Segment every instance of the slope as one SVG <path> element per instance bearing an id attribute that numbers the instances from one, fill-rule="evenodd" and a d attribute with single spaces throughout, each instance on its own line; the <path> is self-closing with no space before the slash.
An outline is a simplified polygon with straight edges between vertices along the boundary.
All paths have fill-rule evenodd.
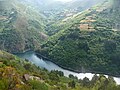
<path id="1" fill-rule="evenodd" d="M 48 38 L 44 31 L 46 20 L 44 16 L 45 15 L 42 15 L 38 9 L 32 7 L 32 4 L 24 1 L 16 0 L 3 0 L 1 1 L 0 2 L 0 48 L 1 50 L 5 50 L 11 52 L 21 52 L 25 50 L 40 48 L 41 43 Z"/>
<path id="2" fill-rule="evenodd" d="M 78 89 L 85 90 L 100 90 L 98 89 L 107 90 L 119 90 L 120 88 L 120 86 L 116 84 L 113 78 L 112 77 L 106 78 L 105 76 L 101 75 L 99 76 L 95 75 L 91 81 L 87 78 L 82 79 L 84 80 L 79 80 L 75 77 L 71 75 L 70 74 L 70 78 L 64 77 L 64 75 L 62 72 L 58 71 L 53 71 L 49 72 L 44 69 L 40 69 L 40 68 L 32 64 L 26 60 L 23 60 L 13 55 L 3 51 L 0 51 L 0 90 L 80 90 Z"/>
<path id="3" fill-rule="evenodd" d="M 80 16 L 81 12 L 86 10 L 99 3 L 101 3 L 106 0 L 73 0 L 73 1 L 65 3 L 60 3 L 60 5 L 54 6 L 55 3 L 52 4 L 54 5 L 49 5 L 53 7 L 52 9 L 49 9 L 49 11 L 46 11 L 52 13 L 53 10 L 53 14 L 49 14 L 51 15 L 49 16 L 53 18 L 53 20 L 51 20 L 50 24 L 49 22 L 46 28 L 46 30 L 48 33 L 48 35 L 53 35 L 59 31 L 65 28 L 68 28 L 77 22 L 78 19 L 80 21 L 81 17 Z M 76 19 L 74 18 L 75 16 L 76 18 Z M 57 7 L 57 10 L 56 8 Z M 78 18 L 77 17 L 78 15 Z"/>
<path id="4" fill-rule="evenodd" d="M 43 45 L 43 50 L 39 51 L 41 54 L 49 58 L 50 60 L 59 65 L 62 67 L 75 71 L 80 72 L 94 72 L 108 74 L 116 76 L 118 76 L 120 75 L 119 68 L 120 70 L 120 65 L 119 60 L 120 62 L 120 55 L 119 57 L 120 51 L 120 37 L 119 18 L 120 13 L 116 5 L 113 1 L 114 0 L 108 0 L 99 5 L 96 6 L 79 14 L 71 19 L 69 20 L 74 21 L 77 23 L 72 22 L 72 27 L 71 25 L 68 29 L 64 28 L 63 29 L 63 30 L 54 35 L 44 44 Z"/>

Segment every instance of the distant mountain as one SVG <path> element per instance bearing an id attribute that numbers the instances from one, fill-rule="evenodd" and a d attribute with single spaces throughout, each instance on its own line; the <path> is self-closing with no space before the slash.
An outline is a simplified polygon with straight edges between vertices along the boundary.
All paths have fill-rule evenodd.
<path id="1" fill-rule="evenodd" d="M 73 0 L 69 2 L 64 3 L 66 2 L 62 2 L 55 0 L 43 0 L 45 1 L 40 0 L 37 0 L 33 2 L 38 2 L 38 4 L 41 4 L 41 8 L 43 5 L 44 9 L 48 10 L 53 9 L 57 9 L 57 10 L 61 9 L 59 10 L 63 9 L 61 10 L 68 9 L 78 9 L 83 10 L 87 9 L 96 4 L 102 2 L 106 0 Z"/>
<path id="2" fill-rule="evenodd" d="M 66 28 L 72 25 L 71 24 L 71 23 L 75 23 L 77 20 L 74 19 L 74 17 L 79 15 L 79 13 L 92 7 L 95 5 L 102 3 L 102 2 L 106 0 L 73 0 L 73 1 L 65 3 L 63 3 L 61 7 L 59 7 L 61 8 L 57 10 L 57 12 L 56 17 L 58 15 L 57 19 L 58 18 L 61 18 L 59 19 L 58 19 L 54 22 L 56 23 L 50 23 L 46 29 L 46 31 L 47 31 L 49 35 L 53 35 L 54 34 L 60 30 L 64 29 L 62 28 Z M 54 6 L 53 4 L 52 6 Z M 55 16 L 54 18 L 56 18 Z M 73 17 L 73 21 L 72 19 Z M 51 18 L 51 15 L 50 16 Z"/>
<path id="3" fill-rule="evenodd" d="M 73 9 L 73 8 L 81 11 L 89 8 L 95 5 L 104 1 L 106 0 L 75 0 L 71 1 L 70 3 L 68 3 L 67 7 L 71 9 Z"/>

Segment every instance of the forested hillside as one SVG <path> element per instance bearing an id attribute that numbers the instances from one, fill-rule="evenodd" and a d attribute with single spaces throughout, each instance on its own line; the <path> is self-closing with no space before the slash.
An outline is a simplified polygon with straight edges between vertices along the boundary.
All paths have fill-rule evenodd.
<path id="1" fill-rule="evenodd" d="M 74 0 L 70 2 L 64 3 L 59 1 L 53 0 L 0 0 L 0 90 L 120 90 L 120 85 L 117 85 L 113 77 L 120 77 L 120 0 Z M 85 77 L 83 80 L 77 78 L 78 73 L 75 77 L 70 74 L 68 78 L 62 71 L 54 70 L 55 66 L 59 67 L 60 69 L 73 72 L 86 73 L 98 73 L 93 76 L 91 80 Z M 51 65 L 53 71 L 49 71 L 44 68 L 34 65 L 33 63 L 40 60 L 43 61 L 44 59 L 53 62 L 53 64 L 47 63 Z M 36 55 L 28 55 L 26 56 L 32 58 L 32 60 L 22 59 L 9 53 L 20 53 L 24 54 L 23 52 L 30 51 L 28 50 L 32 50 Z M 39 55 L 40 59 L 37 57 Z M 41 64 L 45 62 L 39 63 Z"/>
<path id="2" fill-rule="evenodd" d="M 59 28 L 62 28 L 59 32 L 54 35 L 44 44 L 43 45 L 43 50 L 40 51 L 41 54 L 49 58 L 50 60 L 59 65 L 62 67 L 70 69 L 74 71 L 81 72 L 95 72 L 113 75 L 116 76 L 120 76 L 120 71 L 119 73 L 120 66 L 120 62 L 119 64 L 120 58 L 120 31 L 119 18 L 120 12 L 118 6 L 119 8 L 119 0 L 113 1 L 115 0 L 106 0 L 106 1 L 99 5 L 97 5 L 79 14 L 72 18 L 65 21 L 66 22 L 61 24 L 64 26 Z M 65 27 L 69 25 L 69 28 L 67 27 L 68 28 Z"/>
<path id="3" fill-rule="evenodd" d="M 45 18 L 41 13 L 38 12 L 40 11 L 32 7 L 30 3 L 25 3 L 24 1 L 12 0 L 3 0 L 1 1 L 0 2 L 0 49 L 3 50 L 11 52 L 24 52 L 22 51 L 31 49 L 33 50 L 39 48 L 40 48 L 41 43 L 48 38 L 44 31 L 46 19 Z"/>
<path id="4" fill-rule="evenodd" d="M 59 1 L 51 0 L 10 0 L 1 0 L 0 3 L 0 49 L 3 50 L 14 53 L 18 52 L 22 52 L 28 50 L 35 50 L 41 48 L 41 44 L 48 39 L 48 35 L 52 35 L 62 29 L 61 27 L 66 28 L 72 24 L 68 24 L 65 26 L 61 25 L 62 21 L 61 20 L 65 18 L 68 18 L 79 12 L 88 8 L 94 5 L 99 2 L 103 2 L 98 0 L 88 6 L 86 5 L 90 2 L 88 1 L 82 1 L 80 0 L 69 3 L 63 3 Z M 77 3 L 80 3 L 80 5 L 77 5 Z M 72 6 L 73 5 L 75 6 Z M 83 7 L 80 7 L 81 6 Z M 72 8 L 73 7 L 75 8 Z"/>
<path id="5" fill-rule="evenodd" d="M 120 90 L 120 86 L 116 84 L 113 78 L 111 77 L 106 78 L 106 77 L 102 75 L 98 76 L 96 75 L 92 78 L 91 82 L 88 78 L 84 78 L 83 80 L 79 80 L 75 77 L 71 75 L 68 76 L 71 78 L 64 77 L 64 76 L 63 72 L 59 71 L 54 71 L 48 72 L 48 71 L 44 69 L 40 69 L 40 68 L 32 64 L 26 60 L 19 59 L 19 58 L 6 52 L 2 51 L 0 51 L 0 90 L 81 90 L 79 89 L 84 90 Z"/>
<path id="6" fill-rule="evenodd" d="M 79 8 L 81 9 L 74 9 L 79 7 L 80 6 L 76 5 L 76 1 L 71 3 L 63 3 L 58 1 L 44 0 L 22 0 L 1 0 L 0 3 L 0 42 L 0 49 L 3 50 L 14 53 L 18 52 L 22 52 L 28 50 L 35 50 L 41 48 L 41 44 L 45 41 L 47 40 L 49 34 L 50 36 L 51 34 L 51 29 L 53 30 L 57 30 L 53 28 L 51 28 L 53 24 L 57 22 L 55 21 L 59 22 L 60 19 L 60 23 L 62 19 L 67 17 L 71 14 L 72 15 L 78 12 L 90 7 L 91 5 L 87 7 L 87 2 L 82 2 L 81 4 L 85 3 L 84 4 L 85 9 Z M 78 6 L 72 9 L 69 7 L 72 7 L 72 5 Z M 48 35 L 46 35 L 47 33 Z"/>

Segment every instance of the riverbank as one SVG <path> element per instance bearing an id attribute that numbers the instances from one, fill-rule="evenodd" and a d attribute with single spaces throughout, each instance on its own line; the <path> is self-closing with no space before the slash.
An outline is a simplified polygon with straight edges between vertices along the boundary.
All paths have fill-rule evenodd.
<path id="1" fill-rule="evenodd" d="M 44 60 L 50 61 L 54 63 L 60 67 L 66 70 L 67 70 L 77 73 L 89 73 L 98 74 L 102 74 L 114 77 L 118 77 L 119 79 L 120 75 L 115 75 L 111 73 L 100 72 L 94 71 L 89 71 L 83 72 L 79 70 L 74 70 L 70 68 L 65 67 L 61 65 L 60 65 L 52 60 L 46 57 L 39 53 L 35 52 L 35 53 L 38 57 L 43 59 Z"/>
<path id="2" fill-rule="evenodd" d="M 41 58 L 43 57 L 38 57 L 34 51 L 29 51 L 24 53 L 18 54 L 17 55 L 17 56 L 25 60 L 25 59 L 30 61 L 32 63 L 37 66 L 39 66 L 39 67 L 44 69 L 44 68 L 48 70 L 49 72 L 53 70 L 63 71 L 61 72 L 63 72 L 65 77 L 69 77 L 69 75 L 72 75 L 78 77 L 78 79 L 79 79 L 83 80 L 86 76 L 90 81 L 92 78 L 95 74 L 96 73 L 86 73 L 88 72 L 84 73 L 78 73 L 74 71 L 69 70 L 66 68 L 64 69 L 51 61 L 46 59 Z M 120 85 L 120 78 L 118 77 L 114 77 L 111 75 L 109 76 L 112 76 L 117 84 Z M 108 77 L 108 75 L 101 74 L 104 76 Z M 97 72 L 96 75 L 99 75 Z"/>
<path id="3" fill-rule="evenodd" d="M 58 64 L 52 60 L 47 58 L 48 57 L 43 56 L 42 54 L 36 53 L 36 54 L 38 57 L 43 59 L 44 60 L 50 61 L 54 63 L 60 67 L 64 69 L 78 73 L 83 73 L 83 72 L 76 70 L 74 70 L 70 68 L 68 68 Z"/>

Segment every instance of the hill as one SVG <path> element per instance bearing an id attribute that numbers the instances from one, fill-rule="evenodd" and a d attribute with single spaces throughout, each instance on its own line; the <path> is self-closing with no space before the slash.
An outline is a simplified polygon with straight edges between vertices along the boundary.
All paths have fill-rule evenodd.
<path id="1" fill-rule="evenodd" d="M 101 90 L 99 89 L 106 90 L 119 90 L 120 88 L 120 86 L 116 84 L 112 77 L 106 78 L 105 76 L 101 75 L 99 76 L 95 75 L 91 81 L 87 78 L 82 79 L 84 80 L 79 80 L 75 77 L 71 75 L 70 74 L 70 78 L 64 77 L 64 75 L 62 72 L 58 71 L 54 71 L 48 72 L 48 71 L 44 69 L 40 69 L 40 68 L 32 64 L 26 60 L 23 60 L 13 55 L 3 51 L 0 51 L 0 90 L 35 90 L 80 90 L 78 89 L 87 90 Z"/>
<path id="2" fill-rule="evenodd" d="M 44 15 L 42 14 L 41 14 L 39 10 L 35 8 L 33 8 L 31 3 L 28 3 L 24 1 L 16 0 L 4 0 L 0 1 L 0 49 L 3 50 L 11 52 L 22 52 L 26 50 L 33 49 L 33 50 L 39 48 L 42 42 L 47 39 L 47 36 L 44 31 L 45 25 L 46 20 Z"/>
<path id="3" fill-rule="evenodd" d="M 56 2 L 55 2 L 51 4 L 47 5 L 49 6 L 45 6 L 46 8 L 47 9 L 43 9 L 45 15 L 47 14 L 48 19 L 50 20 L 48 24 L 47 25 L 46 29 L 45 29 L 50 36 L 65 28 L 69 28 L 67 27 L 71 26 L 71 23 L 75 23 L 76 21 L 77 20 L 72 21 L 74 20 L 70 20 L 81 12 L 84 11 L 85 11 L 85 10 L 90 8 L 95 5 L 99 3 L 101 3 L 105 0 L 74 0 L 66 3 Z"/>
<path id="4" fill-rule="evenodd" d="M 42 47 L 44 49 L 40 51 L 37 51 L 48 58 L 55 63 L 61 66 L 62 67 L 70 69 L 74 71 L 81 72 L 95 72 L 113 75 L 115 76 L 119 76 L 120 74 L 119 70 L 120 68 L 120 62 L 119 64 L 120 58 L 119 56 L 120 52 L 120 44 L 119 17 L 120 13 L 117 7 L 119 7 L 118 2 L 119 4 L 119 0 L 114 2 L 114 0 L 108 0 L 99 5 L 94 6 L 94 7 L 85 11 L 81 13 L 76 15 L 76 16 L 69 19 L 63 24 L 61 25 L 67 26 L 69 23 L 69 27 L 66 28 L 62 27 L 61 26 L 62 30 L 61 30 L 50 38 Z"/>
<path id="5" fill-rule="evenodd" d="M 79 1 L 80 4 L 85 7 L 84 9 L 80 9 L 78 10 L 79 5 L 75 5 L 77 1 L 74 2 L 64 3 L 52 0 L 34 0 L 1 0 L 0 3 L 0 43 L 0 49 L 3 50 L 13 53 L 22 52 L 29 50 L 36 50 L 40 48 L 42 43 L 47 40 L 48 36 L 48 35 L 52 35 L 53 33 L 57 32 L 63 28 L 60 27 L 62 27 L 64 23 L 62 25 L 58 22 L 62 23 L 61 19 L 68 17 L 71 13 L 72 15 L 82 10 L 84 10 L 99 2 L 99 1 L 87 6 L 88 0 L 87 2 L 83 1 Z M 72 9 L 69 7 L 74 7 L 71 5 L 77 6 Z M 67 24 L 66 28 L 72 24 Z"/>

